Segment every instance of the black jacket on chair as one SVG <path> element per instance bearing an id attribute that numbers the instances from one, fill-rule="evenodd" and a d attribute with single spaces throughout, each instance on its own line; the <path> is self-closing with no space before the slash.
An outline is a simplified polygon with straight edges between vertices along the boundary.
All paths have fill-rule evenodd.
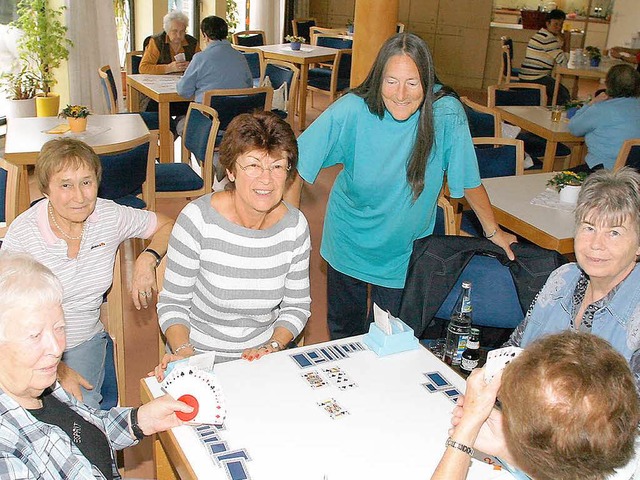
<path id="1" fill-rule="evenodd" d="M 399 317 L 414 330 L 416 337 L 420 338 L 433 321 L 435 315 L 471 258 L 477 254 L 493 256 L 510 269 L 523 312 L 527 311 L 531 303 L 546 281 L 552 271 L 567 262 L 566 258 L 557 252 L 541 248 L 535 245 L 515 243 L 511 247 L 516 257 L 515 261 L 510 261 L 503 250 L 485 238 L 457 236 L 442 236 L 432 235 L 415 241 L 408 269 L 407 278 L 403 293 Z"/>

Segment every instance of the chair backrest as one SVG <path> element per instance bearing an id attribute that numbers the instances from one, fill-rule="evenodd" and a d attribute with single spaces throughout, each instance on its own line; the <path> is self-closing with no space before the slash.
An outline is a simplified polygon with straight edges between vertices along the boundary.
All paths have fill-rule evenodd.
<path id="1" fill-rule="evenodd" d="M 293 112 L 295 112 L 298 88 L 298 84 L 300 76 L 300 69 L 295 65 L 289 62 L 269 59 L 265 61 L 265 71 L 261 80 L 261 84 L 265 77 L 269 76 L 272 86 L 274 90 L 280 88 L 283 83 L 287 83 L 288 99 L 287 112 L 291 112 L 289 118 L 293 118 Z"/>
<path id="2" fill-rule="evenodd" d="M 155 171 L 154 166 L 156 158 L 158 131 L 154 129 L 146 140 L 128 150 L 112 153 L 99 154 L 102 167 L 102 178 L 98 193 L 99 197 L 109 199 L 125 205 L 155 210 L 155 174 L 150 174 Z M 136 196 L 142 191 L 143 200 L 136 201 Z"/>
<path id="3" fill-rule="evenodd" d="M 232 34 L 232 41 L 234 44 L 249 47 L 254 47 L 259 46 L 266 45 L 266 35 L 264 31 L 260 30 L 248 30 L 244 31 L 238 32 Z"/>
<path id="4" fill-rule="evenodd" d="M 396 33 L 403 33 L 405 29 L 405 24 L 400 22 L 397 22 L 396 25 Z"/>
<path id="5" fill-rule="evenodd" d="M 315 45 L 315 39 L 317 35 L 328 35 L 332 36 L 339 35 L 347 35 L 347 28 L 336 29 L 338 28 L 326 28 L 322 27 L 312 26 L 309 30 L 309 34 L 311 38 L 310 41 L 311 44 Z"/>
<path id="6" fill-rule="evenodd" d="M 310 28 L 316 26 L 316 18 L 298 18 L 292 20 L 293 35 L 298 36 L 304 37 L 306 43 L 310 43 L 311 38 L 310 35 Z"/>
<path id="7" fill-rule="evenodd" d="M 144 50 L 138 50 L 134 51 L 128 52 L 126 54 L 125 67 L 127 75 L 135 74 L 139 74 L 139 67 L 143 56 Z"/>
<path id="8" fill-rule="evenodd" d="M 213 157 L 214 153 L 216 135 L 220 124 L 217 113 L 213 108 L 206 105 L 191 102 L 187 112 L 184 129 L 182 135 L 182 145 L 193 155 L 200 164 L 203 164 L 208 157 Z"/>
<path id="9" fill-rule="evenodd" d="M 525 154 L 523 141 L 515 139 L 490 137 L 475 137 L 473 141 L 481 178 L 489 178 L 506 176 L 521 175 L 524 173 L 524 158 Z M 488 148 L 476 148 L 479 146 L 488 146 Z"/>
<path id="10" fill-rule="evenodd" d="M 265 59 L 263 50 L 253 47 L 247 47 L 240 45 L 233 45 L 233 48 L 243 53 L 243 55 L 247 62 L 254 82 L 254 86 L 258 86 L 259 81 L 263 74 L 265 66 Z"/>
<path id="11" fill-rule="evenodd" d="M 339 35 L 319 34 L 314 36 L 314 45 L 333 48 L 338 49 L 348 49 L 352 48 L 353 42 L 353 38 L 343 35 Z"/>
<path id="12" fill-rule="evenodd" d="M 98 71 L 101 80 L 101 84 L 107 108 L 110 114 L 118 114 L 117 101 L 117 89 L 114 77 L 110 65 L 106 65 L 99 68 Z"/>
<path id="13" fill-rule="evenodd" d="M 243 113 L 250 113 L 256 110 L 271 110 L 273 94 L 273 88 L 267 87 L 256 87 L 258 88 L 228 89 L 209 90 L 204 92 L 203 100 L 203 104 L 210 106 L 216 110 L 220 123 L 220 130 L 224 131 L 233 118 Z"/>
<path id="14" fill-rule="evenodd" d="M 628 166 L 640 171 L 640 139 L 629 139 L 624 142 L 621 148 L 613 168 L 614 172 L 624 166 Z"/>
<path id="15" fill-rule="evenodd" d="M 335 64 L 337 65 L 337 71 L 336 76 L 340 81 L 345 80 L 350 80 L 352 57 L 352 51 L 349 47 L 345 49 L 341 49 L 336 56 Z M 349 88 L 346 85 L 345 88 Z"/>
<path id="16" fill-rule="evenodd" d="M 0 210 L 0 222 L 4 222 L 4 226 L 0 227 L 0 232 L 3 236 L 4 231 L 19 214 L 18 209 L 19 177 L 19 168 L 15 165 L 0 158 L 0 205 L 4 206 Z"/>
<path id="17" fill-rule="evenodd" d="M 472 138 L 473 137 L 502 137 L 500 127 L 501 123 L 499 115 L 494 109 L 485 106 L 472 101 L 467 97 L 461 97 L 460 99 L 466 114 Z"/>
<path id="18" fill-rule="evenodd" d="M 508 46 L 502 44 L 501 51 L 500 71 L 499 71 L 497 84 L 500 85 L 504 83 L 511 83 L 511 73 L 512 69 L 511 52 Z"/>
<path id="19" fill-rule="evenodd" d="M 547 104 L 546 86 L 532 83 L 507 83 L 500 85 L 493 85 L 488 87 L 488 107 L 503 106 L 543 106 Z"/>

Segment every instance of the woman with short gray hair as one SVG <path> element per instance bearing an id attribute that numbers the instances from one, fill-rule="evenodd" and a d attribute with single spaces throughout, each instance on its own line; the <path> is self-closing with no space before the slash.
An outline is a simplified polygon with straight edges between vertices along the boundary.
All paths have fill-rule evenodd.
<path id="1" fill-rule="evenodd" d="M 516 329 L 506 344 L 524 347 L 544 335 L 555 333 L 568 329 L 592 333 L 605 339 L 630 362 L 636 381 L 640 383 L 640 272 L 637 261 L 640 250 L 640 174 L 631 168 L 625 167 L 615 172 L 600 170 L 590 175 L 583 184 L 575 212 L 576 226 L 574 244 L 576 262 L 565 264 L 553 272 L 537 296 L 522 322 Z"/>
<path id="2" fill-rule="evenodd" d="M 588 148 L 588 152 L 585 160 L 590 168 L 601 165 L 608 169 L 612 169 L 621 147 L 625 140 L 636 138 L 640 138 L 640 73 L 628 64 L 614 65 L 606 75 L 606 92 L 600 94 L 588 104 L 579 109 L 569 123 L 569 130 L 573 135 L 585 137 L 585 142 Z"/>

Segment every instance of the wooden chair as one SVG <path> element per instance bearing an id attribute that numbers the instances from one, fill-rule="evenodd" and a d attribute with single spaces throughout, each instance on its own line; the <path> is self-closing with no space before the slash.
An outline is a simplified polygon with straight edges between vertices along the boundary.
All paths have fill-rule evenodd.
<path id="1" fill-rule="evenodd" d="M 492 108 L 498 105 L 505 106 L 512 106 L 516 105 L 521 106 L 545 106 L 547 103 L 546 87 L 542 85 L 533 83 L 505 83 L 498 85 L 493 85 L 488 87 L 488 107 Z"/>
<path id="2" fill-rule="evenodd" d="M 287 84 L 288 96 L 286 110 L 282 110 L 272 109 L 272 111 L 288 122 L 293 128 L 294 124 L 298 93 L 298 82 L 300 75 L 300 71 L 297 66 L 289 62 L 269 59 L 265 63 L 265 70 L 260 81 L 261 86 L 266 76 L 268 76 L 274 91 L 281 87 L 285 83 Z"/>
<path id="3" fill-rule="evenodd" d="M 300 36 L 305 38 L 305 43 L 310 43 L 311 39 L 310 28 L 316 26 L 316 19 L 312 17 L 308 18 L 297 18 L 292 20 L 292 28 L 294 36 Z"/>
<path id="4" fill-rule="evenodd" d="M 232 34 L 232 44 L 237 45 L 248 47 L 254 47 L 268 44 L 266 43 L 266 35 L 264 31 L 260 30 L 248 30 L 244 31 L 238 32 Z"/>
<path id="5" fill-rule="evenodd" d="M 624 142 L 620 150 L 614 165 L 613 171 L 617 171 L 624 166 L 629 166 L 640 170 L 640 139 L 629 139 Z"/>
<path id="6" fill-rule="evenodd" d="M 308 71 L 308 89 L 311 93 L 311 105 L 313 109 L 313 92 L 320 92 L 327 93 L 332 104 L 340 94 L 350 88 L 350 80 L 352 53 L 352 49 L 349 48 L 345 49 L 340 49 L 336 55 L 333 68 L 313 68 Z"/>
<path id="7" fill-rule="evenodd" d="M 192 102 L 189 106 L 182 136 L 182 155 L 181 162 L 155 164 L 155 192 L 156 198 L 184 198 L 199 197 L 212 191 L 214 168 L 214 151 L 216 138 L 220 124 L 217 112 L 209 106 Z M 200 176 L 192 167 L 192 154 L 199 166 L 201 171 Z"/>
<path id="8" fill-rule="evenodd" d="M 347 28 L 334 28 L 314 27 L 310 27 L 309 31 L 310 39 L 310 44 L 315 45 L 315 38 L 317 35 L 340 36 L 342 35 L 347 36 Z"/>
<path id="9" fill-rule="evenodd" d="M 501 59 L 497 85 L 500 85 L 504 83 L 511 83 L 512 77 L 518 77 L 519 73 L 519 69 L 513 67 L 512 63 L 513 61 L 513 42 L 510 37 L 502 36 L 501 39 Z"/>
<path id="10" fill-rule="evenodd" d="M 4 209 L 0 211 L 0 238 L 4 237 L 12 221 L 19 215 L 18 206 L 18 197 L 20 173 L 19 167 L 1 158 L 0 159 L 0 199 L 4 204 Z"/>
<path id="11" fill-rule="evenodd" d="M 476 103 L 465 96 L 460 98 L 466 113 L 471 134 L 472 137 L 485 137 L 489 136 L 498 137 L 502 137 L 501 126 L 501 120 L 500 115 L 495 109 Z"/>
<path id="12" fill-rule="evenodd" d="M 249 66 L 254 84 L 254 88 L 260 85 L 260 81 L 264 74 L 265 62 L 264 52 L 258 48 L 252 47 L 247 47 L 239 45 L 232 45 L 237 50 L 242 52 Z"/>
<path id="13" fill-rule="evenodd" d="M 135 74 L 139 74 L 139 67 L 142 57 L 144 50 L 135 50 L 137 51 L 126 52 L 125 68 L 127 75 Z"/>
<path id="14" fill-rule="evenodd" d="M 405 29 L 405 24 L 400 22 L 397 22 L 396 25 L 396 33 L 403 33 Z"/>

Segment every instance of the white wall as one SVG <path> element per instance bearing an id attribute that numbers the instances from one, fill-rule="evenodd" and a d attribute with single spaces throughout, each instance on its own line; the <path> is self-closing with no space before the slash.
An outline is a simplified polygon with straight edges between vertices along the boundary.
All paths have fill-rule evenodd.
<path id="1" fill-rule="evenodd" d="M 637 36 L 640 29 L 640 8 L 638 0 L 615 0 L 609 31 L 607 43 L 607 48 L 615 46 L 629 46 L 633 36 Z"/>

